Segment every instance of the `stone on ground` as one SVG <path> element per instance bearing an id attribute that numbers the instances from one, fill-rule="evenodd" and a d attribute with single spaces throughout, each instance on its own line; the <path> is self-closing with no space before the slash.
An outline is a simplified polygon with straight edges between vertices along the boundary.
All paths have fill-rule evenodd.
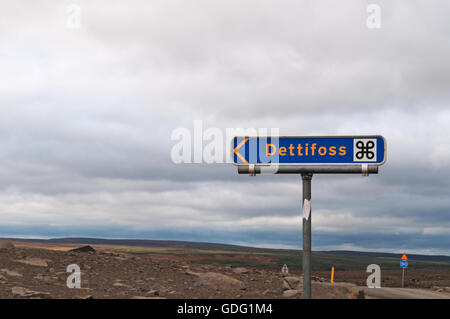
<path id="1" fill-rule="evenodd" d="M 7 282 L 7 278 L 5 276 L 1 275 L 0 276 L 0 283 L 6 283 Z"/>
<path id="2" fill-rule="evenodd" d="M 12 294 L 14 297 L 31 298 L 47 298 L 51 295 L 49 293 L 36 291 L 31 290 L 21 287 L 13 287 L 11 290 Z"/>
<path id="3" fill-rule="evenodd" d="M 245 289 L 245 286 L 243 282 L 230 276 L 224 275 L 219 273 L 211 272 L 201 273 L 195 284 L 198 286 L 207 286 L 214 289 Z"/>
<path id="4" fill-rule="evenodd" d="M 283 297 L 288 298 L 297 297 L 295 296 L 300 296 L 302 295 L 302 291 L 301 290 L 297 290 L 291 289 L 292 290 L 287 290 L 283 292 Z"/>
<path id="5" fill-rule="evenodd" d="M 351 299 L 364 298 L 364 294 L 360 294 L 360 288 L 354 284 L 350 283 L 336 283 L 312 282 L 312 297 L 315 299 Z"/>
<path id="6" fill-rule="evenodd" d="M 14 244 L 10 241 L 4 240 L 0 240 L 0 249 L 13 249 L 15 248 Z"/>
<path id="7" fill-rule="evenodd" d="M 303 286 L 303 277 L 298 277 L 288 276 L 283 278 L 284 284 L 283 282 L 283 287 L 284 287 L 295 290 L 301 290 Z"/>
<path id="8" fill-rule="evenodd" d="M 34 266 L 44 267 L 48 267 L 48 260 L 42 259 L 41 258 L 27 257 L 27 258 L 19 260 L 13 260 L 16 262 Z"/>
<path id="9" fill-rule="evenodd" d="M 80 248 L 71 249 L 70 252 L 95 252 L 96 250 L 92 247 L 89 245 L 85 245 L 87 246 L 78 247 Z"/>
<path id="10" fill-rule="evenodd" d="M 236 267 L 238 268 L 234 268 L 233 271 L 234 273 L 239 274 L 245 274 L 249 273 L 249 270 L 247 268 L 241 267 Z"/>
<path id="11" fill-rule="evenodd" d="M 147 292 L 146 291 L 145 297 L 152 297 L 159 296 L 159 291 L 157 290 L 151 290 Z"/>
<path id="12" fill-rule="evenodd" d="M 0 269 L 0 272 L 5 274 L 6 275 L 10 277 L 22 277 L 24 276 L 20 273 L 16 271 L 12 270 L 4 269 Z"/>

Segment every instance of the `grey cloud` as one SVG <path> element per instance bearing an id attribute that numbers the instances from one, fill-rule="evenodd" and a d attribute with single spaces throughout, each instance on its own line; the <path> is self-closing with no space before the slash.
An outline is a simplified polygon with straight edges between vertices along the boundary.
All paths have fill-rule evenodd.
<path id="1" fill-rule="evenodd" d="M 365 25 L 367 2 L 341 1 L 213 1 L 77 1 L 82 9 L 82 29 L 73 31 L 65 27 L 67 2 L 49 0 L 37 5 L 19 1 L 1 5 L 0 20 L 0 193 L 4 233 L 57 236 L 82 235 L 110 237 L 159 236 L 163 239 L 201 240 L 260 244 L 297 245 L 301 190 L 299 176 L 238 176 L 235 167 L 228 164 L 174 164 L 170 160 L 172 130 L 178 127 L 192 128 L 192 120 L 202 119 L 205 127 L 258 127 L 279 128 L 282 135 L 384 134 L 388 142 L 388 160 L 377 176 L 315 176 L 313 180 L 313 215 L 318 247 L 334 245 L 360 244 L 368 249 L 384 246 L 388 249 L 419 234 L 411 243 L 416 249 L 448 252 L 449 204 L 448 192 L 450 179 L 449 122 L 450 83 L 448 2 L 405 1 L 379 1 L 382 11 L 382 30 L 368 30 Z M 375 245 L 375 238 L 382 238 L 383 245 Z M 340 216 L 348 219 L 348 224 L 341 224 Z M 90 223 L 104 226 L 92 229 Z"/>

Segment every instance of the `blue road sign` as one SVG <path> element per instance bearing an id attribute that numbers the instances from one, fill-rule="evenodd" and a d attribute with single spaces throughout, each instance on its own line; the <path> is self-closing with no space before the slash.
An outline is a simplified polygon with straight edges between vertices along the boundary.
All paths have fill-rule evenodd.
<path id="1" fill-rule="evenodd" d="M 408 268 L 408 260 L 400 260 L 400 268 Z"/>
<path id="2" fill-rule="evenodd" d="M 237 165 L 258 164 L 305 165 L 359 165 L 363 164 L 382 165 L 386 160 L 386 144 L 385 139 L 381 136 L 361 136 L 301 137 L 292 136 L 288 137 L 235 137 L 232 141 L 232 162 Z"/>

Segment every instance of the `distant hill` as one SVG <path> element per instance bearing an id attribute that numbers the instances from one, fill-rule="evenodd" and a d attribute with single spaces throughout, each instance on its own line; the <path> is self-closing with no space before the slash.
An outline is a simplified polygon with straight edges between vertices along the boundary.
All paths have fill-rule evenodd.
<path id="1" fill-rule="evenodd" d="M 302 263 L 302 250 L 284 249 L 258 248 L 216 243 L 194 242 L 162 240 L 118 239 L 84 238 L 25 239 L 8 238 L 8 240 L 54 245 L 109 245 L 111 250 L 143 254 L 165 254 L 190 256 L 194 257 L 196 263 L 216 263 L 232 265 L 256 265 L 264 267 L 281 267 L 284 263 L 296 268 L 300 268 Z M 373 252 L 347 251 L 313 251 L 312 256 L 313 269 L 329 269 L 333 266 L 337 269 L 364 269 L 370 264 L 378 264 L 384 269 L 399 269 L 400 254 Z M 429 268 L 450 269 L 450 256 L 408 254 L 410 262 L 410 268 L 422 269 Z"/>
<path id="2" fill-rule="evenodd" d="M 203 246 L 220 247 L 241 247 L 241 246 L 226 244 L 211 243 L 197 242 L 175 241 L 169 240 L 154 240 L 132 239 L 111 239 L 93 238 L 79 237 L 81 238 L 73 237 L 67 238 L 36 239 L 10 238 L 2 238 L 9 240 L 29 242 L 43 243 L 54 244 L 86 244 L 107 245 L 140 246 L 172 246 L 177 245 L 193 247 Z"/>
<path id="3" fill-rule="evenodd" d="M 349 251 L 342 251 L 339 250 L 335 251 L 327 251 L 328 253 L 335 254 L 351 256 L 366 256 L 377 257 L 394 258 L 398 259 L 400 254 L 376 252 L 371 252 Z M 445 261 L 450 262 L 450 256 L 440 255 L 427 255 L 411 254 L 407 254 L 408 258 L 413 260 L 434 261 Z"/>

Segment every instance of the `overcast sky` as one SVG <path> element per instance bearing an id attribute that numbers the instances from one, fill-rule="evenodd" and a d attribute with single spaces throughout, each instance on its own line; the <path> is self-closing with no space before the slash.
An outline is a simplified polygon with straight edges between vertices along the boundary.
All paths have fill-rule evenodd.
<path id="1" fill-rule="evenodd" d="M 0 1 L 0 236 L 43 237 L 87 236 L 93 237 L 163 239 L 216 242 L 271 247 L 301 247 L 301 177 L 296 175 L 267 175 L 252 177 L 237 174 L 236 168 L 230 164 L 175 164 L 171 161 L 172 131 L 182 126 L 192 131 L 194 120 L 202 120 L 204 128 L 278 128 L 281 135 L 328 135 L 381 134 L 386 138 L 388 147 L 387 161 L 378 174 L 369 176 L 314 176 L 312 182 L 313 250 L 342 249 L 437 254 L 450 254 L 450 1 L 428 1 L 280 0 L 178 0 Z M 377 3 L 381 9 L 381 29 L 367 28 L 368 3 Z M 73 17 L 78 7 L 81 11 L 79 29 Z"/>

